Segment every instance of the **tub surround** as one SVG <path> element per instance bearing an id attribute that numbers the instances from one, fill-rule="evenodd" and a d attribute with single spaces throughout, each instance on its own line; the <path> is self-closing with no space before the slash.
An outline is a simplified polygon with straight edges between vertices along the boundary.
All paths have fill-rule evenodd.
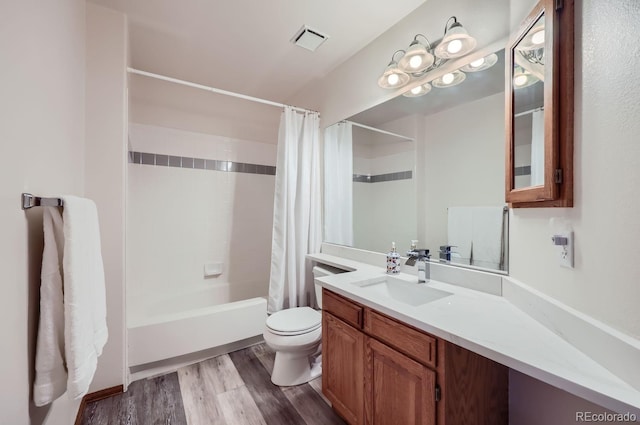
<path id="1" fill-rule="evenodd" d="M 415 307 L 366 290 L 358 285 L 365 281 L 384 276 L 385 255 L 331 244 L 323 244 L 322 253 L 307 256 L 310 260 L 351 271 L 318 279 L 325 288 L 422 330 L 616 412 L 640 414 L 640 383 L 637 376 L 637 366 L 640 362 L 640 342 L 539 294 L 522 284 L 506 276 L 432 263 L 430 287 L 453 293 L 450 296 Z M 415 283 L 417 271 L 412 267 L 404 267 L 397 278 Z"/>
<path id="2" fill-rule="evenodd" d="M 129 367 L 139 366 L 150 363 L 173 358 L 229 344 L 262 335 L 266 313 L 266 299 L 262 297 L 249 299 L 177 313 L 156 318 L 152 321 L 140 322 L 128 328 L 129 350 Z M 168 345 L 165 341 L 172 341 Z"/>

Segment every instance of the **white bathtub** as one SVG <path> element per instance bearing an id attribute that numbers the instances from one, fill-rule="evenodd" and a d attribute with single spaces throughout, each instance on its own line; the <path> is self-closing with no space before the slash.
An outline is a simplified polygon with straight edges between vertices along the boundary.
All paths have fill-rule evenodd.
<path id="1" fill-rule="evenodd" d="M 254 337 L 262 334 L 267 314 L 267 301 L 265 297 L 259 297 L 213 305 L 220 298 L 225 288 L 201 286 L 178 294 L 159 296 L 139 296 L 128 299 L 128 365 L 132 367 L 185 355 Z"/>

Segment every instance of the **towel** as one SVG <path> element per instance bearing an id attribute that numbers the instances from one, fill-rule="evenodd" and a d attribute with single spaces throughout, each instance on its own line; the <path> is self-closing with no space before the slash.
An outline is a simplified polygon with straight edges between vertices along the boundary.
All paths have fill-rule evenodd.
<path id="1" fill-rule="evenodd" d="M 469 264 L 471 256 L 473 220 L 473 207 L 448 207 L 448 245 L 453 246 L 451 257 L 453 262 L 465 264 Z"/>
<path id="2" fill-rule="evenodd" d="M 503 206 L 497 206 L 493 207 L 473 207 L 473 214 L 472 238 L 473 244 L 473 265 L 487 268 L 498 269 L 501 263 L 503 218 L 504 216 Z"/>
<path id="3" fill-rule="evenodd" d="M 64 345 L 64 325 L 62 271 L 62 255 L 64 242 L 62 217 L 58 208 L 46 207 L 43 212 L 44 246 L 42 262 L 40 296 L 40 315 L 36 349 L 35 370 L 35 378 L 33 395 L 35 406 L 42 406 L 50 403 L 64 393 L 66 388 L 67 374 L 65 366 Z"/>
<path id="4" fill-rule="evenodd" d="M 63 196 L 64 248 L 63 262 L 65 341 L 65 351 L 68 376 L 67 391 L 70 397 L 76 399 L 82 397 L 87 393 L 97 366 L 97 359 L 101 354 L 108 337 L 106 322 L 106 301 L 104 271 L 101 253 L 99 227 L 97 209 L 93 201 L 72 196 Z"/>
<path id="5" fill-rule="evenodd" d="M 87 393 L 97 366 L 97 361 L 107 340 L 105 279 L 101 254 L 98 218 L 95 204 L 89 200 L 71 196 L 63 197 L 64 209 L 62 216 L 57 208 L 46 208 L 43 217 L 45 240 L 41 281 L 41 310 L 36 353 L 36 376 L 34 384 L 34 403 L 39 406 L 50 403 L 66 391 L 70 397 L 78 399 Z"/>

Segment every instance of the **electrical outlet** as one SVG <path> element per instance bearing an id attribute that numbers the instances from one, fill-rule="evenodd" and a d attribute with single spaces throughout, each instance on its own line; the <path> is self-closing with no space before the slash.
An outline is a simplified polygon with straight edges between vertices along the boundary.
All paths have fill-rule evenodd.
<path id="1" fill-rule="evenodd" d="M 568 232 L 564 234 L 557 234 L 552 237 L 552 240 L 555 246 L 557 252 L 557 256 L 560 266 L 570 268 L 574 268 L 574 263 L 573 259 L 574 255 L 574 241 L 573 232 Z"/>

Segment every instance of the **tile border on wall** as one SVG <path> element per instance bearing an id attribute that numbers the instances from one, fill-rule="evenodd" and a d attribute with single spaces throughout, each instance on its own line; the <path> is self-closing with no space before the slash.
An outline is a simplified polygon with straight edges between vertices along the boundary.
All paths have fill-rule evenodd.
<path id="1" fill-rule="evenodd" d="M 410 169 L 409 171 L 405 171 L 390 173 L 374 175 L 353 174 L 353 182 L 370 183 L 376 183 L 381 182 L 401 180 L 412 179 L 413 173 Z"/>
<path id="2" fill-rule="evenodd" d="M 273 175 L 277 174 L 275 166 L 228 161 L 188 157 L 150 153 L 133 151 L 129 151 L 128 156 L 128 162 L 132 164 L 162 166 L 195 169 L 229 172 L 234 172 L 254 174 Z"/>
<path id="3" fill-rule="evenodd" d="M 524 176 L 531 175 L 531 166 L 523 166 L 519 167 L 515 167 L 514 170 L 514 175 L 517 176 Z"/>

